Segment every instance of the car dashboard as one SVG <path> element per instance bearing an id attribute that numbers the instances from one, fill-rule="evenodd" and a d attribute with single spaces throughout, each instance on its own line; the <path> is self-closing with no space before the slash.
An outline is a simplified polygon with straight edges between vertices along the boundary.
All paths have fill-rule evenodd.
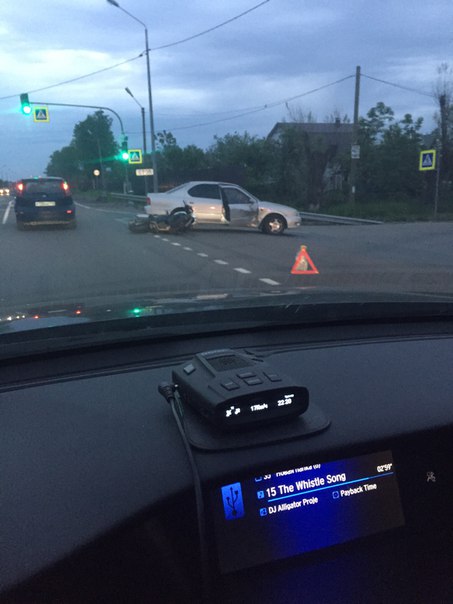
<path id="1" fill-rule="evenodd" d="M 453 491 L 453 323 L 441 320 L 364 322 L 247 330 L 82 348 L 4 361 L 0 371 L 0 509 L 0 602 L 249 602 L 453 602 L 453 521 L 451 500 Z M 243 438 L 239 447 L 190 447 L 201 489 L 201 502 L 195 499 L 193 469 L 170 407 L 157 391 L 160 383 L 171 380 L 172 370 L 202 351 L 229 348 L 264 359 L 278 371 L 290 375 L 308 389 L 312 406 L 329 420 L 319 431 L 261 443 Z"/>

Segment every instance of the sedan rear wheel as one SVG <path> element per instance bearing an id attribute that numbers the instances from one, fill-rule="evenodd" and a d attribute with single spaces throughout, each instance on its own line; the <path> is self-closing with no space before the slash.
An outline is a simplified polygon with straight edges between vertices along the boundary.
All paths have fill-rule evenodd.
<path id="1" fill-rule="evenodd" d="M 269 234 L 278 235 L 283 233 L 287 226 L 286 220 L 282 215 L 272 214 L 265 217 L 261 225 L 261 229 L 264 233 Z"/>

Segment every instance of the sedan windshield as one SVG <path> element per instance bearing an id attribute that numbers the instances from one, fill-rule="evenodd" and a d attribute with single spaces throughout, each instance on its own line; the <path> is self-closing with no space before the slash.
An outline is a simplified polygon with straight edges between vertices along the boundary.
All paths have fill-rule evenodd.
<path id="1" fill-rule="evenodd" d="M 408 315 L 420 302 L 436 305 L 453 299 L 453 69 L 451 60 L 453 7 L 450 2 L 418 3 L 401 0 L 379 5 L 357 0 L 346 4 L 328 0 L 315 3 L 302 0 L 237 0 L 227 3 L 173 1 L 157 7 L 143 0 L 99 0 L 79 3 L 24 0 L 20 6 L 2 3 L 0 32 L 3 37 L 1 119 L 3 144 L 0 150 L 0 253 L 3 260 L 0 294 L 0 335 L 14 331 L 26 332 L 51 326 L 95 324 L 148 317 L 148 329 L 162 315 L 183 315 L 187 327 L 196 313 L 216 309 L 218 326 L 227 321 L 226 309 L 249 309 L 278 306 L 282 320 L 288 304 L 316 306 L 321 311 L 316 320 L 323 320 L 322 305 L 348 306 L 348 313 L 359 317 L 368 303 L 402 302 Z"/>

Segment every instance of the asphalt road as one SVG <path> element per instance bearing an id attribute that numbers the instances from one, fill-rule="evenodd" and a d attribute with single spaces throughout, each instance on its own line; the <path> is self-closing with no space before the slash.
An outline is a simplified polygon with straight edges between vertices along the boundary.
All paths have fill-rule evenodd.
<path id="1" fill-rule="evenodd" d="M 126 224 L 136 211 L 127 208 L 111 210 L 97 206 L 78 205 L 78 228 L 74 231 L 45 226 L 23 232 L 16 229 L 13 210 L 6 215 L 7 199 L 0 199 L 0 251 L 1 267 L 0 308 L 10 308 L 27 304 L 43 304 L 59 301 L 84 303 L 97 297 L 103 300 L 126 294 L 150 293 L 158 297 L 172 294 L 217 293 L 241 290 L 279 291 L 291 287 L 310 288 L 316 286 L 365 290 L 433 292 L 453 292 L 453 223 L 428 223 L 342 226 L 338 225 L 304 225 L 281 236 L 269 236 L 255 230 L 202 227 L 182 235 L 131 234 Z M 303 244 L 319 273 L 291 274 L 291 270 Z"/>

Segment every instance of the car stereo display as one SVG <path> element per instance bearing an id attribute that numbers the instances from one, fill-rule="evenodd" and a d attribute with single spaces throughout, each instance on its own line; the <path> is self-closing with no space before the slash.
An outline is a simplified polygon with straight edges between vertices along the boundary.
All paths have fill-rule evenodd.
<path id="1" fill-rule="evenodd" d="M 286 469 L 278 472 L 263 474 L 221 486 L 213 491 L 211 495 L 220 572 L 229 572 L 319 549 L 401 526 L 405 524 L 391 451 L 386 451 L 353 458 Z"/>

